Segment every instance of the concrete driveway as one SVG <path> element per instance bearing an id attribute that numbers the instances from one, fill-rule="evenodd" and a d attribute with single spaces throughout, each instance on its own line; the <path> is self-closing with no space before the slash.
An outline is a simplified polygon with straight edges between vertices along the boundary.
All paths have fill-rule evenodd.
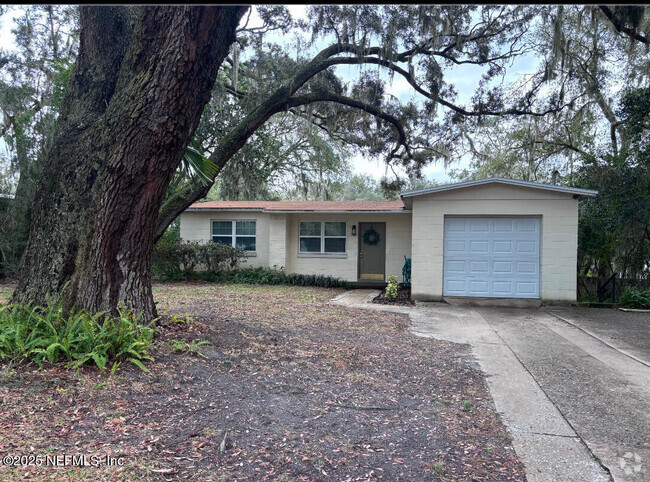
<path id="1" fill-rule="evenodd" d="M 416 334 L 471 344 L 477 357 L 488 375 L 488 382 L 496 404 L 513 436 L 515 448 L 527 468 L 528 479 L 532 481 L 590 480 L 650 481 L 650 362 L 649 337 L 650 315 L 609 311 L 570 309 L 526 309 L 486 307 L 454 307 L 439 303 L 421 303 L 412 310 L 413 330 Z M 612 317 L 620 317 L 623 321 L 616 325 Z"/>

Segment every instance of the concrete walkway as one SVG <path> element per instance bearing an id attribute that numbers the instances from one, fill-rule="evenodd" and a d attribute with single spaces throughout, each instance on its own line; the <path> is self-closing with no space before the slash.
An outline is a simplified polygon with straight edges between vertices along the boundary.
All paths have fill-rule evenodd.
<path id="1" fill-rule="evenodd" d="M 379 292 L 375 290 L 354 290 L 339 296 L 333 303 L 353 307 L 405 313 L 410 315 L 412 322 L 412 330 L 416 335 L 470 344 L 478 361 L 488 377 L 487 381 L 497 409 L 500 413 L 513 438 L 513 445 L 520 459 L 525 464 L 528 481 L 599 481 L 612 480 L 609 472 L 596 459 L 588 447 L 539 384 L 509 344 L 476 309 L 454 307 L 441 303 L 419 303 L 414 307 L 395 307 L 369 303 Z"/>

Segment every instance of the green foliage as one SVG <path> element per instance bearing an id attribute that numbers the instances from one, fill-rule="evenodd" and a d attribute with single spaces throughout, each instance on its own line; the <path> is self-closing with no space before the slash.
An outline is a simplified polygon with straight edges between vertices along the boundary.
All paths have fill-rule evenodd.
<path id="1" fill-rule="evenodd" d="M 347 288 L 348 284 L 345 280 L 328 276 L 312 274 L 308 275 L 304 274 L 288 273 L 282 270 L 275 270 L 259 267 L 257 268 L 247 268 L 236 271 L 212 272 L 201 273 L 200 278 L 208 281 L 250 284 L 279 285 L 312 286 L 330 288 Z"/>
<path id="2" fill-rule="evenodd" d="M 213 272 L 236 269 L 239 265 L 240 261 L 245 255 L 245 251 L 219 243 L 184 242 L 179 239 L 177 228 L 173 228 L 167 231 L 154 247 L 152 261 L 152 273 L 155 277 L 163 279 L 185 279 L 196 277 L 198 271 Z"/>
<path id="3" fill-rule="evenodd" d="M 437 184 L 434 180 L 426 178 L 418 178 L 413 175 L 406 178 L 400 178 L 396 180 L 391 180 L 386 177 L 378 180 L 369 175 L 359 174 L 347 176 L 343 179 L 333 184 L 331 194 L 331 200 L 366 200 L 370 201 L 385 200 L 394 200 L 399 199 L 399 193 L 403 191 L 412 191 L 435 186 Z"/>
<path id="4" fill-rule="evenodd" d="M 357 174 L 348 176 L 334 183 L 332 187 L 332 199 L 345 201 L 354 200 L 358 200 L 377 201 L 386 199 L 380 189 L 378 181 L 370 175 Z"/>
<path id="5" fill-rule="evenodd" d="M 165 342 L 171 347 L 174 352 L 179 352 L 188 355 L 199 356 L 197 357 L 207 358 L 199 349 L 200 346 L 208 344 L 212 344 L 209 341 L 205 340 L 200 341 L 192 340 L 188 342 L 186 339 L 170 339 Z"/>
<path id="6" fill-rule="evenodd" d="M 192 321 L 191 317 L 187 313 L 183 315 L 175 314 L 173 314 L 170 319 L 169 322 L 170 325 L 189 325 Z"/>
<path id="7" fill-rule="evenodd" d="M 195 177 L 201 183 L 205 185 L 211 182 L 212 179 L 216 176 L 219 171 L 219 167 L 199 151 L 195 145 L 189 145 L 186 149 L 179 167 L 179 171 L 189 178 Z"/>
<path id="8" fill-rule="evenodd" d="M 61 303 L 40 307 L 32 307 L 17 304 L 0 306 L 0 360 L 33 361 L 40 367 L 45 362 L 53 363 L 67 362 L 66 366 L 70 368 L 78 368 L 87 363 L 94 363 L 100 370 L 104 370 L 112 362 L 113 372 L 123 360 L 129 361 L 148 372 L 142 361 L 153 360 L 148 354 L 153 339 L 154 329 L 139 323 L 139 316 L 134 315 L 133 311 L 122 306 L 118 308 L 118 317 L 110 317 L 104 312 L 93 314 L 85 310 L 73 312 L 66 317 L 63 313 Z"/>
<path id="9" fill-rule="evenodd" d="M 633 287 L 627 287 L 621 296 L 619 303 L 622 307 L 636 309 L 650 309 L 650 289 L 644 290 L 643 291 Z"/>
<path id="10" fill-rule="evenodd" d="M 397 298 L 399 285 L 397 276 L 393 275 L 389 275 L 388 282 L 386 287 L 385 292 L 386 299 L 390 300 L 394 300 Z"/>
<path id="11" fill-rule="evenodd" d="M 0 155 L 0 193 L 16 195 L 6 206 L 0 207 L 0 276 L 15 276 L 28 238 L 31 219 L 31 207 L 43 163 L 53 139 L 57 118 L 76 52 L 78 40 L 77 29 L 78 10 L 76 6 L 35 5 L 22 8 L 22 14 L 17 16 L 12 30 L 14 46 L 11 50 L 0 52 L 0 119 L 1 144 Z"/>
<path id="12" fill-rule="evenodd" d="M 184 242 L 180 240 L 178 224 L 174 222 L 154 247 L 153 255 L 152 272 L 156 278 L 170 280 L 185 280 L 189 279 L 222 282 L 253 284 L 309 286 L 330 287 L 347 287 L 347 282 L 340 279 L 322 275 L 307 275 L 288 273 L 281 269 L 253 268 L 239 269 L 239 265 L 245 255 L 244 251 L 219 243 L 210 243 Z"/>
<path id="13" fill-rule="evenodd" d="M 598 276 L 607 276 L 613 272 L 619 272 L 623 278 L 639 278 L 647 274 L 650 264 L 650 160 L 648 144 L 648 134 L 650 126 L 650 89 L 636 89 L 627 92 L 623 97 L 619 113 L 624 120 L 626 145 L 617 155 L 606 154 L 597 162 L 588 162 L 578 170 L 574 178 L 574 183 L 580 187 L 598 190 L 599 195 L 582 203 L 579 221 L 579 263 L 583 274 L 590 270 Z"/>

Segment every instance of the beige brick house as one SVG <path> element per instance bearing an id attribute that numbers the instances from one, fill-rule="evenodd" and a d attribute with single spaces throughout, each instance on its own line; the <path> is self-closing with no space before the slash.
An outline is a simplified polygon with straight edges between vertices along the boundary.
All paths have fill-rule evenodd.
<path id="1" fill-rule="evenodd" d="M 385 282 L 392 273 L 400 278 L 405 256 L 412 259 L 412 298 L 422 300 L 440 300 L 446 297 L 509 298 L 540 299 L 544 301 L 576 301 L 576 285 L 578 200 L 597 195 L 595 191 L 499 178 L 488 178 L 402 193 L 400 201 L 223 201 L 195 203 L 180 216 L 181 239 L 189 241 L 221 242 L 246 249 L 248 265 L 282 268 L 289 272 L 328 275 L 360 283 Z"/>

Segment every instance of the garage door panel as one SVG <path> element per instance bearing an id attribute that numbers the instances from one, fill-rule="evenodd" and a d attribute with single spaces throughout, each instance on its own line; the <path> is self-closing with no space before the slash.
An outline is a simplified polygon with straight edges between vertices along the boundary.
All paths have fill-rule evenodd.
<path id="1" fill-rule="evenodd" d="M 526 294 L 532 296 L 536 295 L 537 287 L 536 283 L 530 282 L 516 282 L 516 292 L 523 295 Z"/>
<path id="2" fill-rule="evenodd" d="M 539 223 L 534 219 L 518 219 L 517 222 L 517 232 L 538 232 Z"/>
<path id="3" fill-rule="evenodd" d="M 493 219 L 494 227 L 494 232 L 501 233 L 505 232 L 509 233 L 513 232 L 513 220 L 507 219 Z"/>
<path id="4" fill-rule="evenodd" d="M 466 242 L 463 240 L 460 241 L 456 240 L 449 240 L 449 242 L 445 244 L 445 248 L 444 246 L 445 251 L 451 255 L 455 252 L 464 253 L 466 252 Z"/>
<path id="5" fill-rule="evenodd" d="M 466 232 L 467 228 L 466 227 L 467 223 L 466 219 L 460 218 L 456 219 L 449 219 L 449 222 L 445 224 L 445 228 L 449 233 L 458 232 Z"/>
<path id="6" fill-rule="evenodd" d="M 489 293 L 489 282 L 486 280 L 469 280 L 469 290 L 472 294 L 477 295 L 481 295 L 481 296 L 485 295 Z"/>
<path id="7" fill-rule="evenodd" d="M 494 240 L 493 243 L 493 253 L 497 254 L 507 254 L 512 253 L 513 249 L 513 245 L 512 241 Z"/>
<path id="8" fill-rule="evenodd" d="M 472 260 L 471 262 L 470 260 L 470 270 L 469 270 L 471 274 L 488 274 L 489 272 L 489 265 L 490 265 L 489 261 L 476 261 Z"/>
<path id="9" fill-rule="evenodd" d="M 516 269 L 516 274 L 527 274 L 534 275 L 538 273 L 537 267 L 537 263 L 534 261 L 515 261 Z"/>
<path id="10" fill-rule="evenodd" d="M 469 224 L 469 228 L 470 232 L 479 233 L 485 233 L 489 231 L 489 222 L 486 220 L 478 220 L 474 219 L 476 220 L 470 220 L 468 224 Z"/>
<path id="11" fill-rule="evenodd" d="M 526 240 L 527 241 L 516 241 L 516 253 L 534 254 L 538 252 L 538 243 L 534 241 L 530 241 Z"/>
<path id="12" fill-rule="evenodd" d="M 507 295 L 513 291 L 512 284 L 512 282 L 508 280 L 506 281 L 496 281 L 496 279 L 493 283 L 493 289 L 494 293 L 502 295 Z"/>
<path id="13" fill-rule="evenodd" d="M 466 289 L 465 284 L 466 286 L 465 280 L 459 279 L 450 279 L 448 280 L 447 281 L 447 287 L 450 293 L 462 293 L 466 291 Z"/>
<path id="14" fill-rule="evenodd" d="M 493 274 L 506 274 L 511 275 L 513 272 L 513 261 L 493 261 Z"/>
<path id="15" fill-rule="evenodd" d="M 448 260 L 447 264 L 447 268 L 449 273 L 465 273 L 466 269 L 465 268 L 466 263 L 465 260 Z"/>
<path id="16" fill-rule="evenodd" d="M 470 241 L 469 243 L 470 253 L 481 254 L 488 254 L 489 252 L 489 243 L 486 241 Z"/>
<path id="17" fill-rule="evenodd" d="M 539 276 L 540 218 L 455 218 L 445 218 L 443 294 L 449 296 L 506 297 L 539 298 Z"/>

